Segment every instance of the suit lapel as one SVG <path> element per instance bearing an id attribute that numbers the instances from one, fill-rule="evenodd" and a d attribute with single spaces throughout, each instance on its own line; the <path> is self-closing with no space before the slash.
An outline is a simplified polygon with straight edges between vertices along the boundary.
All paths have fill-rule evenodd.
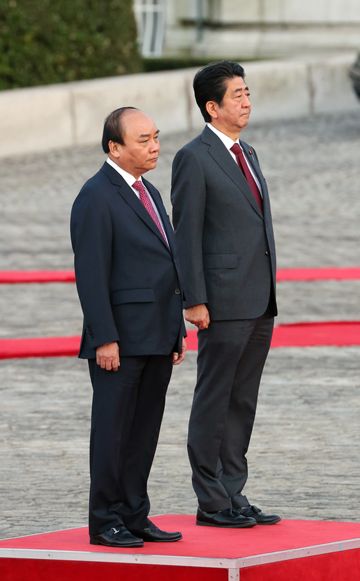
<path id="1" fill-rule="evenodd" d="M 261 212 L 258 207 L 257 203 L 251 191 L 246 179 L 241 170 L 233 159 L 220 139 L 206 126 L 201 137 L 203 142 L 209 145 L 209 154 L 219 166 L 231 179 L 240 190 L 252 207 L 260 217 L 263 217 Z"/>
<path id="2" fill-rule="evenodd" d="M 152 231 L 162 242 L 169 251 L 169 248 L 159 230 L 149 214 L 131 188 L 117 171 L 106 162 L 105 163 L 100 170 L 104 171 L 114 185 L 117 186 L 119 192 L 125 201 L 137 215 Z M 162 215 L 159 210 L 163 223 L 164 223 Z M 149 182 L 147 182 L 146 187 L 147 187 Z M 158 209 L 158 204 L 156 204 L 156 205 Z"/>

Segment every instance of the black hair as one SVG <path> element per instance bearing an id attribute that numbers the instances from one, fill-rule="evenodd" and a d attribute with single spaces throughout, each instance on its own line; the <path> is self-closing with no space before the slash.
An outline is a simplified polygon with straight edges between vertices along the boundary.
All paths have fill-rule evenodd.
<path id="1" fill-rule="evenodd" d="M 211 118 L 206 109 L 206 103 L 209 101 L 214 101 L 220 105 L 226 91 L 226 86 L 225 81 L 234 77 L 238 76 L 245 79 L 245 71 L 241 65 L 232 61 L 223 60 L 218 62 L 208 64 L 196 73 L 193 83 L 193 87 L 196 101 L 203 117 L 206 122 L 211 122 Z"/>
<path id="2" fill-rule="evenodd" d="M 105 120 L 104 125 L 102 140 L 102 148 L 105 153 L 109 153 L 109 141 L 113 141 L 118 143 L 124 146 L 123 130 L 121 120 L 123 114 L 129 110 L 138 110 L 134 107 L 130 106 L 126 106 L 117 109 L 110 113 Z"/>

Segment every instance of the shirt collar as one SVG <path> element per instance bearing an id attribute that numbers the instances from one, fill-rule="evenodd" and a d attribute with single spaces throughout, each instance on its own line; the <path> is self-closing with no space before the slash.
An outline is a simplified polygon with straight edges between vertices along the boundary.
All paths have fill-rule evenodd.
<path id="1" fill-rule="evenodd" d="M 215 133 L 223 143 L 228 150 L 230 150 L 232 146 L 236 143 L 240 145 L 238 140 L 234 142 L 231 138 L 216 128 L 210 123 L 207 123 L 207 127 Z"/>
<path id="2" fill-rule="evenodd" d="M 118 165 L 112 160 L 108 157 L 106 160 L 107 163 L 120 174 L 129 186 L 132 187 L 135 181 L 142 181 L 141 177 L 137 179 L 131 174 L 122 168 Z"/>

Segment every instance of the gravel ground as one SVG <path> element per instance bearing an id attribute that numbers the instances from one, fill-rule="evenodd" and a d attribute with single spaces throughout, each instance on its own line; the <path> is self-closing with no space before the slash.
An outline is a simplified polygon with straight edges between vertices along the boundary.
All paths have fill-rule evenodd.
<path id="1" fill-rule="evenodd" d="M 251 501 L 264 508 L 278 511 L 286 518 L 357 520 L 360 489 L 359 481 L 360 348 L 305 348 L 272 349 L 264 373 L 256 422 L 249 455 L 250 476 L 246 490 Z M 0 462 L 0 537 L 7 537 L 86 524 L 88 487 L 88 438 L 91 395 L 86 363 L 70 358 L 6 360 L 0 362 Z M 243 137 L 257 149 L 270 189 L 280 267 L 323 266 L 359 266 L 360 183 L 359 179 L 360 113 L 263 124 L 249 128 Z M 73 267 L 68 232 L 68 222 L 72 202 L 83 182 L 97 170 L 103 159 L 99 148 L 85 147 L 0 160 L 0 242 L 1 248 L 0 269 L 59 269 Z M 186 430 L 195 378 L 196 354 L 188 353 L 186 362 L 173 373 L 158 450 L 151 477 L 152 512 L 194 512 L 196 505 L 186 453 Z M 81 316 L 74 285 L 69 284 L 0 285 L 1 337 L 22 337 L 78 334 L 81 328 Z M 280 322 L 360 319 L 360 281 L 279 283 Z M 168 208 L 171 162 L 175 151 L 194 134 L 177 134 L 162 140 L 162 156 L 157 169 L 148 177 L 160 188 Z"/>

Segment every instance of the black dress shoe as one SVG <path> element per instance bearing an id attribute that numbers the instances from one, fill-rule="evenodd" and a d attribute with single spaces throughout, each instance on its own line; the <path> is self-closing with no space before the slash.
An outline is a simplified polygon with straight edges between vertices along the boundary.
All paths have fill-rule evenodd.
<path id="1" fill-rule="evenodd" d="M 256 525 L 256 521 L 254 518 L 243 515 L 236 511 L 232 511 L 231 509 L 227 509 L 215 512 L 207 512 L 198 508 L 196 519 L 196 524 L 202 526 L 209 526 L 229 528 L 247 528 Z"/>
<path id="2" fill-rule="evenodd" d="M 102 545 L 114 547 L 141 547 L 145 544 L 142 539 L 135 536 L 123 525 L 118 525 L 117 527 L 113 527 L 104 532 L 97 535 L 90 536 L 90 544 L 98 545 Z"/>
<path id="3" fill-rule="evenodd" d="M 179 532 L 167 532 L 160 529 L 153 523 L 149 519 L 147 525 L 144 529 L 130 529 L 132 534 L 136 535 L 136 537 L 140 537 L 143 541 L 148 542 L 173 542 L 178 541 L 182 539 L 182 534 Z"/>
<path id="4" fill-rule="evenodd" d="M 268 525 L 272 525 L 277 523 L 281 521 L 281 517 L 277 515 L 269 515 L 264 513 L 257 507 L 253 505 L 249 505 L 249 506 L 238 509 L 234 509 L 238 514 L 255 519 L 257 524 Z"/>

